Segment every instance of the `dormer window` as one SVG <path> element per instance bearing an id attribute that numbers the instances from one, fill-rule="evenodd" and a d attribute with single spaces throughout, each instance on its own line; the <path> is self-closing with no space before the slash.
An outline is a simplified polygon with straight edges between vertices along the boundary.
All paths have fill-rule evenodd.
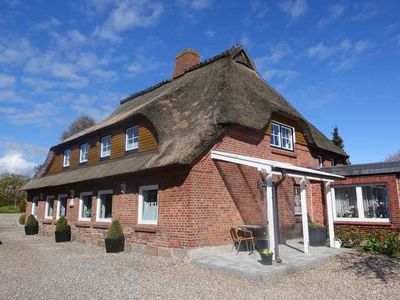
<path id="1" fill-rule="evenodd" d="M 136 126 L 134 127 L 128 128 L 126 131 L 126 145 L 125 150 L 128 151 L 133 150 L 138 148 L 138 126 Z"/>
<path id="2" fill-rule="evenodd" d="M 63 167 L 68 167 L 70 166 L 71 154 L 71 149 L 68 149 L 64 151 L 63 163 Z"/>
<path id="3" fill-rule="evenodd" d="M 294 128 L 286 125 L 275 122 L 272 122 L 271 140 L 270 141 L 272 146 L 280 148 L 287 150 L 293 151 L 294 147 Z"/>
<path id="4" fill-rule="evenodd" d="M 110 156 L 111 152 L 111 136 L 106 136 L 101 139 L 101 158 Z"/>
<path id="5" fill-rule="evenodd" d="M 85 143 L 80 146 L 80 158 L 79 162 L 82 163 L 87 162 L 88 160 L 88 152 L 89 148 L 88 143 Z"/>

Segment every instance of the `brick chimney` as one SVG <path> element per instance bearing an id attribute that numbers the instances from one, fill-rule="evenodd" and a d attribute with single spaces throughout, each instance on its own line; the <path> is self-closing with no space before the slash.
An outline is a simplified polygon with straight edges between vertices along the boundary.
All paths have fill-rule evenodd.
<path id="1" fill-rule="evenodd" d="M 176 55 L 176 65 L 175 69 L 173 73 L 173 78 L 179 77 L 185 73 L 185 70 L 195 65 L 200 63 L 200 54 L 197 52 L 191 49 L 186 49 Z"/>

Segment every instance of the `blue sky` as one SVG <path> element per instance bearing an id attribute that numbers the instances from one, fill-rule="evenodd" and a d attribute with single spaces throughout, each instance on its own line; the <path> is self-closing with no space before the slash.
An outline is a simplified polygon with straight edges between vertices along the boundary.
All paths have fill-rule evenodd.
<path id="1" fill-rule="evenodd" d="M 29 173 L 34 165 L 43 162 L 50 146 L 58 143 L 61 132 L 79 115 L 87 114 L 99 121 L 119 105 L 119 100 L 130 94 L 170 77 L 173 71 L 175 54 L 187 47 L 200 51 L 203 59 L 213 56 L 237 43 L 242 43 L 254 61 L 260 74 L 283 95 L 307 118 L 329 137 L 334 125 L 338 126 L 353 163 L 379 161 L 400 148 L 399 114 L 400 104 L 400 1 L 313 1 L 309 0 L 255 1 L 178 0 L 174 1 L 141 0 L 131 1 L 94 0 L 90 1 L 0 0 L 0 173 L 6 171 Z"/>

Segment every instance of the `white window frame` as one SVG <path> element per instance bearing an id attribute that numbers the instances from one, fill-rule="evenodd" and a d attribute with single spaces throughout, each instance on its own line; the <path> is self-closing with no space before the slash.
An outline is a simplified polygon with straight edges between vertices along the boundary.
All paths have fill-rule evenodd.
<path id="1" fill-rule="evenodd" d="M 64 149 L 63 156 L 63 167 L 69 167 L 71 163 L 71 156 L 72 152 L 70 148 L 65 150 Z M 67 155 L 66 157 L 66 153 L 70 153 L 69 154 L 68 162 L 66 159 Z"/>
<path id="2" fill-rule="evenodd" d="M 79 203 L 79 208 L 78 217 L 78 221 L 91 221 L 91 216 L 90 218 L 82 217 L 83 205 L 83 198 L 84 196 L 93 196 L 93 192 L 82 192 L 81 194 L 80 192 Z M 92 204 L 92 209 L 93 207 L 93 201 L 92 197 L 91 198 Z"/>
<path id="3" fill-rule="evenodd" d="M 324 163 L 323 156 L 322 155 L 318 155 L 318 160 L 320 169 L 321 168 L 323 168 L 323 161 Z"/>
<path id="4" fill-rule="evenodd" d="M 270 142 L 271 146 L 285 150 L 292 151 L 294 151 L 296 140 L 295 128 L 291 126 L 285 124 L 272 120 L 271 123 L 271 135 L 272 137 L 273 128 L 272 128 L 274 124 L 278 126 L 279 126 L 279 145 L 276 145 L 271 143 Z M 282 146 L 282 127 L 291 130 L 292 134 L 292 147 L 290 148 L 286 148 Z"/>
<path id="5" fill-rule="evenodd" d="M 111 155 L 111 150 L 112 140 L 112 136 L 110 135 L 108 135 L 101 138 L 101 158 L 108 157 Z M 103 150 L 103 140 L 107 138 L 111 139 L 110 140 L 110 148 L 108 153 L 105 153 Z"/>
<path id="6" fill-rule="evenodd" d="M 134 127 L 127 128 L 125 132 L 125 151 L 128 151 L 138 149 L 139 145 L 139 130 L 138 126 L 132 126 Z M 128 131 L 131 130 L 135 130 L 133 129 L 137 128 L 137 142 L 131 145 L 131 148 L 129 148 L 128 141 Z M 133 138 L 134 140 L 134 135 Z"/>
<path id="7" fill-rule="evenodd" d="M 113 190 L 111 189 L 109 190 L 102 190 L 97 192 L 97 197 L 96 214 L 96 221 L 99 222 L 112 222 L 112 218 L 102 218 L 100 217 L 101 203 L 101 195 L 106 194 L 112 194 L 113 196 Z M 113 198 L 112 201 L 114 200 Z"/>
<path id="8" fill-rule="evenodd" d="M 333 159 L 330 159 L 331 162 L 331 166 L 335 166 L 336 165 L 335 161 L 336 160 L 332 158 Z"/>
<path id="9" fill-rule="evenodd" d="M 56 219 L 57 221 L 60 217 L 61 207 L 61 203 L 60 198 L 65 197 L 66 199 L 66 208 L 67 210 L 68 202 L 68 195 L 66 194 L 59 194 L 57 198 L 57 206 L 56 215 Z"/>
<path id="10" fill-rule="evenodd" d="M 39 206 L 39 198 L 40 197 L 36 196 L 32 198 L 32 203 L 31 214 L 37 218 L 38 216 L 38 210 L 37 210 L 35 215 L 35 200 L 37 203 L 37 209 Z"/>
<path id="11" fill-rule="evenodd" d="M 79 162 L 82 163 L 86 162 L 88 161 L 89 145 L 88 143 L 84 143 L 80 145 L 80 149 Z M 83 159 L 83 155 L 82 146 L 84 146 L 85 144 L 87 148 L 86 155 L 86 159 Z"/>
<path id="12" fill-rule="evenodd" d="M 362 195 L 362 186 L 370 186 L 385 185 L 387 193 L 388 199 L 388 204 L 390 207 L 389 194 L 389 190 L 387 184 L 383 183 L 379 184 L 380 183 L 372 183 L 370 184 L 365 184 L 355 185 L 357 184 L 349 185 L 340 185 L 332 187 L 331 190 L 332 199 L 334 200 L 332 204 L 333 208 L 334 216 L 334 221 L 339 221 L 357 223 L 357 222 L 362 223 L 390 223 L 390 218 L 366 218 L 364 212 L 364 205 Z M 357 218 L 353 218 L 337 217 L 336 206 L 335 188 L 343 188 L 346 187 L 355 187 L 356 189 L 357 204 L 358 216 Z M 390 209 L 389 214 L 390 216 Z"/>
<path id="13" fill-rule="evenodd" d="M 44 219 L 53 219 L 54 211 L 54 204 L 55 196 L 53 195 L 47 195 L 46 198 L 45 215 Z M 48 215 L 49 203 L 51 199 L 53 202 L 53 214 L 50 216 Z"/>
<path id="14" fill-rule="evenodd" d="M 138 224 L 142 224 L 157 225 L 158 223 L 158 214 L 159 198 L 159 194 L 158 185 L 148 185 L 144 186 L 140 186 L 139 188 L 138 203 Z M 158 191 L 157 196 L 157 216 L 156 220 L 143 220 L 143 191 L 147 191 L 145 190 L 156 190 Z"/>

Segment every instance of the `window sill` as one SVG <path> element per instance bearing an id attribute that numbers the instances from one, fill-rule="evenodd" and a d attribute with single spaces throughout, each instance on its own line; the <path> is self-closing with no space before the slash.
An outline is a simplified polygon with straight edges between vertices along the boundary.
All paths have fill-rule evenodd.
<path id="1" fill-rule="evenodd" d="M 297 154 L 292 151 L 288 150 L 284 150 L 276 148 L 272 148 L 271 151 L 271 153 L 275 154 L 282 155 L 294 158 L 297 158 Z"/>
<path id="2" fill-rule="evenodd" d="M 78 227 L 84 227 L 88 228 L 92 225 L 91 224 L 90 222 L 80 221 L 79 222 L 75 222 L 75 226 Z"/>
<path id="3" fill-rule="evenodd" d="M 43 219 L 42 222 L 44 224 L 53 224 L 53 221 L 55 220 L 51 219 Z"/>
<path id="4" fill-rule="evenodd" d="M 110 225 L 110 223 L 104 222 L 96 222 L 92 224 L 92 227 L 95 228 L 104 229 L 108 229 Z"/>
<path id="5" fill-rule="evenodd" d="M 368 225 L 387 226 L 391 226 L 391 222 L 388 220 L 336 220 L 335 219 L 334 224 L 339 225 Z"/>
<path id="6" fill-rule="evenodd" d="M 134 225 L 134 230 L 135 232 L 139 232 L 156 233 L 158 230 L 158 225 L 138 224 L 140 225 Z"/>

